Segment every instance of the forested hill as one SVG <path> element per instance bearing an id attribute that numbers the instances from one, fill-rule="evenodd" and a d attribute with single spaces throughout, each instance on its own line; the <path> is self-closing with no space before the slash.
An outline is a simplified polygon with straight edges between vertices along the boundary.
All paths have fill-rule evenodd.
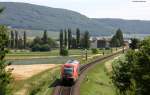
<path id="1" fill-rule="evenodd" d="M 54 8 L 36 5 L 24 3 L 3 2 L 2 2 L 0 2 L 0 6 L 2 7 L 3 5 L 6 9 L 4 11 L 0 16 L 0 24 L 4 24 L 12 27 L 15 28 L 31 29 L 38 30 L 44 30 L 46 29 L 52 31 L 58 31 L 61 29 L 67 28 L 71 28 L 75 30 L 75 28 L 79 27 L 82 31 L 86 30 L 90 31 L 92 35 L 106 35 L 114 33 L 114 32 L 117 28 L 121 28 L 124 32 L 131 33 L 150 33 L 150 21 L 138 21 L 134 20 L 130 21 L 131 20 L 112 19 L 101 19 L 89 18 L 81 14 L 70 10 Z"/>

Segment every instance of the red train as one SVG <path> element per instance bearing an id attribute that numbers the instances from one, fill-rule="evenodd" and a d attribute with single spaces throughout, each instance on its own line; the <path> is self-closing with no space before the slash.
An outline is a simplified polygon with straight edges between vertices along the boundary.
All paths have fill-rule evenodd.
<path id="1" fill-rule="evenodd" d="M 78 79 L 79 75 L 79 69 L 80 65 L 79 61 L 75 60 L 69 60 L 64 64 L 62 65 L 61 74 L 61 78 L 63 82 L 65 81 L 70 82 L 74 82 Z"/>

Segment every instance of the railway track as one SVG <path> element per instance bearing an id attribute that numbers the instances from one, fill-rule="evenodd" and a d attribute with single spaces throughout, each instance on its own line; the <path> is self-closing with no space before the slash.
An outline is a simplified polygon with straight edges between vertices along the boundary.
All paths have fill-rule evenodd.
<path id="1" fill-rule="evenodd" d="M 60 85 L 55 87 L 53 92 L 52 95 L 79 95 L 79 89 L 80 85 L 84 78 L 84 72 L 85 74 L 87 70 L 100 62 L 102 63 L 118 55 L 122 53 L 124 51 L 120 51 L 103 57 L 101 57 L 97 59 L 96 59 L 93 61 L 87 64 L 81 66 L 80 69 L 80 76 L 78 80 L 74 85 L 66 86 L 62 85 L 61 82 L 58 84 Z"/>
<path id="2" fill-rule="evenodd" d="M 59 95 L 72 95 L 72 87 L 66 87 L 64 86 L 60 88 Z"/>

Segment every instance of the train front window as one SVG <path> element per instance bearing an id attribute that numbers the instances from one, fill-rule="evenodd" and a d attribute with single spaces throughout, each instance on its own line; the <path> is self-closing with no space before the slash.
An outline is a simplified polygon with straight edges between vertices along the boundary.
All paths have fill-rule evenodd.
<path id="1" fill-rule="evenodd" d="M 67 68 L 64 68 L 64 73 L 68 75 L 72 75 L 73 71 L 73 68 L 71 67 Z"/>

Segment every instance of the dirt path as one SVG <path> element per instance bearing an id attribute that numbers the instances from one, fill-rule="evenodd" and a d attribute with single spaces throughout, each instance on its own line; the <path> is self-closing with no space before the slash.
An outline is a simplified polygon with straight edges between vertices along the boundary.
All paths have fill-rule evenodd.
<path id="1" fill-rule="evenodd" d="M 9 68 L 13 68 L 12 74 L 15 80 L 24 80 L 29 78 L 32 77 L 32 76 L 37 74 L 47 69 L 53 68 L 59 65 L 60 64 L 36 64 L 32 65 L 13 65 L 6 67 Z"/>

